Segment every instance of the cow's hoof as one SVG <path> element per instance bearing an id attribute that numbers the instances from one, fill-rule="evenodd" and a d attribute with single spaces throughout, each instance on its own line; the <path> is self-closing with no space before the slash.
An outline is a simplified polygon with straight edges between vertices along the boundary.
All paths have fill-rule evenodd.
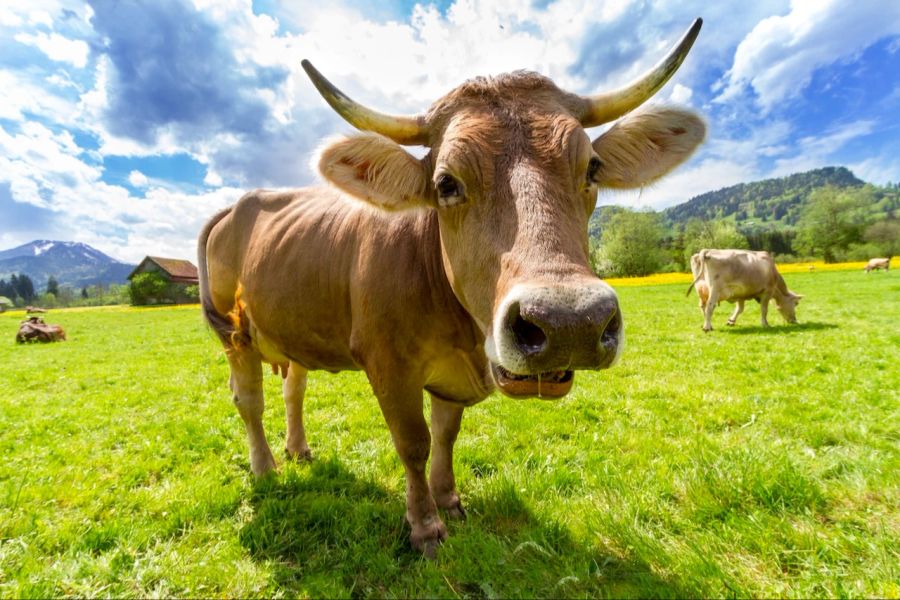
<path id="1" fill-rule="evenodd" d="M 285 446 L 285 453 L 288 460 L 296 462 L 310 462 L 314 459 L 311 450 L 308 448 L 296 450 L 292 450 Z"/>
<path id="2" fill-rule="evenodd" d="M 454 491 L 446 494 L 434 493 L 435 502 L 440 509 L 444 510 L 449 518 L 455 520 L 465 520 L 467 515 L 465 510 L 457 493 Z"/>
<path id="3" fill-rule="evenodd" d="M 263 456 L 251 456 L 251 470 L 258 479 L 276 471 L 276 464 L 273 456 L 267 451 Z"/>
<path id="4" fill-rule="evenodd" d="M 467 514 L 460 501 L 457 499 L 456 503 L 452 505 L 445 508 L 447 515 L 450 519 L 457 520 L 464 520 L 467 518 Z"/>
<path id="5" fill-rule="evenodd" d="M 413 531 L 410 536 L 411 545 L 417 550 L 422 553 L 425 558 L 432 559 L 436 559 L 438 548 L 448 535 L 445 525 L 441 522 L 439 518 L 433 517 L 428 525 L 422 525 L 418 527 L 413 527 Z"/>
<path id="6" fill-rule="evenodd" d="M 735 325 L 735 321 L 732 321 L 730 320 L 726 322 L 726 325 L 730 326 L 734 326 Z"/>

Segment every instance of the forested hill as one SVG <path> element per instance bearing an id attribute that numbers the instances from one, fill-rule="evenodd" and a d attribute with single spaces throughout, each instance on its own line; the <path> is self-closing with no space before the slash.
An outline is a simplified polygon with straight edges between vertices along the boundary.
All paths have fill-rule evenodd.
<path id="1" fill-rule="evenodd" d="M 795 225 L 810 193 L 815 189 L 830 185 L 837 187 L 860 187 L 866 184 L 845 167 L 826 167 L 784 177 L 736 185 L 699 195 L 683 203 L 664 210 L 663 217 L 668 223 L 682 225 L 691 219 L 712 220 L 725 219 L 732 220 L 740 226 L 753 220 L 757 226 L 768 224 L 772 227 L 789 226 Z"/>

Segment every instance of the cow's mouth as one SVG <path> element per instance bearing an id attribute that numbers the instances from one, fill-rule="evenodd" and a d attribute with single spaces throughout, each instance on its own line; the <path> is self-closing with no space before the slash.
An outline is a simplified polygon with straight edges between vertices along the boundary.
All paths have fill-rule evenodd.
<path id="1" fill-rule="evenodd" d="M 550 371 L 537 374 L 519 374 L 511 372 L 499 365 L 491 363 L 491 372 L 499 390 L 507 396 L 518 398 L 536 397 L 541 398 L 559 398 L 564 396 L 571 390 L 574 379 L 574 372 L 570 370 L 564 370 Z"/>

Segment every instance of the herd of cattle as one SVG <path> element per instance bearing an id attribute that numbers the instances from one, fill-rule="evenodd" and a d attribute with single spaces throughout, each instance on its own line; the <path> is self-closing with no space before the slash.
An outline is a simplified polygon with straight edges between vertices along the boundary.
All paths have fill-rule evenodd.
<path id="1" fill-rule="evenodd" d="M 284 191 L 253 191 L 213 217 L 202 230 L 198 245 L 201 305 L 204 315 L 222 342 L 231 370 L 230 387 L 249 440 L 251 471 L 260 476 L 276 467 L 263 427 L 263 362 L 282 374 L 287 426 L 286 453 L 292 458 L 310 458 L 303 422 L 303 403 L 308 370 L 361 370 L 366 372 L 405 470 L 411 545 L 431 557 L 448 532 L 437 510 L 457 519 L 465 516 L 453 474 L 453 450 L 464 408 L 484 400 L 495 388 L 510 397 L 560 398 L 570 392 L 577 369 L 607 369 L 620 357 L 623 318 L 615 292 L 592 272 L 588 259 L 587 225 L 600 188 L 639 188 L 657 180 L 685 161 L 705 138 L 705 124 L 697 114 L 679 108 L 642 105 L 674 75 L 698 35 L 702 22 L 698 18 L 668 56 L 629 86 L 588 97 L 565 92 L 541 74 L 522 71 L 464 82 L 417 117 L 383 114 L 351 100 L 305 60 L 301 63 L 317 90 L 337 113 L 363 132 L 331 142 L 319 155 L 319 171 L 331 185 Z M 749 297 L 761 302 L 763 325 L 770 298 L 791 323 L 800 296 L 788 290 L 767 253 L 705 249 L 693 258 L 692 268 L 708 331 L 713 308 L 722 300 L 738 302 L 732 325 Z M 615 125 L 592 141 L 584 129 L 615 121 Z M 432 396 L 430 429 L 423 414 L 423 389 Z M 402 146 L 426 146 L 428 152 L 420 159 Z"/>

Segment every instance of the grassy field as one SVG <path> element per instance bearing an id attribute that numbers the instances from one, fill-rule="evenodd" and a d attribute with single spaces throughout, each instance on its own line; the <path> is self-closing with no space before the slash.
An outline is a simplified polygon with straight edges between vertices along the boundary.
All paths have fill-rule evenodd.
<path id="1" fill-rule="evenodd" d="M 704 334 L 696 297 L 684 298 L 685 284 L 620 287 L 627 337 L 623 361 L 611 371 L 578 374 L 573 392 L 559 402 L 515 401 L 495 396 L 466 412 L 456 455 L 457 482 L 470 518 L 448 524 L 451 536 L 434 562 L 422 559 L 408 547 L 403 474 L 375 401 L 361 373 L 311 374 L 307 405 L 307 430 L 316 460 L 309 464 L 281 464 L 279 475 L 256 483 L 249 472 L 244 429 L 228 395 L 226 361 L 195 307 L 150 309 L 119 308 L 54 311 L 47 318 L 68 330 L 67 343 L 21 347 L 12 342 L 22 312 L 0 314 L 0 596 L 11 597 L 84 596 L 541 597 L 722 597 L 899 597 L 900 584 L 900 273 L 814 272 L 787 273 L 788 286 L 805 297 L 798 310 L 801 325 L 787 327 L 772 308 L 770 330 L 759 329 L 757 304 L 749 304 L 737 327 L 724 327 L 730 305 L 719 307 L 711 334 Z M 267 375 L 267 430 L 274 449 L 283 446 L 284 428 L 279 378 Z"/>

